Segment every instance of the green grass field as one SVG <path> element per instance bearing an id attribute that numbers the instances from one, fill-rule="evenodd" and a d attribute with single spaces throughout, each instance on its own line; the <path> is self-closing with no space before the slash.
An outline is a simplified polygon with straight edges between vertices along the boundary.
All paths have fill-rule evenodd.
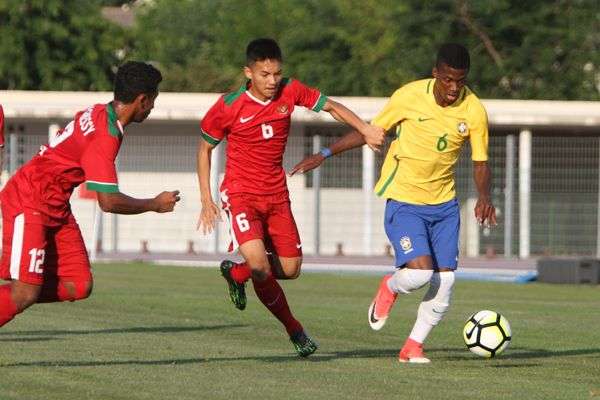
<path id="1" fill-rule="evenodd" d="M 457 281 L 452 310 L 430 337 L 426 351 L 433 362 L 429 365 L 407 365 L 396 362 L 396 355 L 413 322 L 422 293 L 400 298 L 386 327 L 380 332 L 370 331 L 365 314 L 380 278 L 372 275 L 305 273 L 299 280 L 282 283 L 297 317 L 320 343 L 321 349 L 309 359 L 298 359 L 280 324 L 271 317 L 249 289 L 249 307 L 241 313 L 230 304 L 218 270 L 131 264 L 95 266 L 95 292 L 90 299 L 76 303 L 37 305 L 0 330 L 0 399 L 268 399 L 600 399 L 600 287 L 534 284 L 524 285 Z M 513 342 L 507 351 L 498 358 L 490 360 L 476 358 L 462 344 L 461 329 L 468 315 L 481 309 L 492 309 L 504 314 L 512 324 Z"/>

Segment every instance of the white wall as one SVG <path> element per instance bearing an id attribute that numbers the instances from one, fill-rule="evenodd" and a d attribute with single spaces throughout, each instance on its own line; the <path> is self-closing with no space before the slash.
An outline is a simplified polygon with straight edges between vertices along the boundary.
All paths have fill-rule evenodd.
<path id="1" fill-rule="evenodd" d="M 118 216 L 118 248 L 122 251 L 137 251 L 141 249 L 141 240 L 147 240 L 150 251 L 186 252 L 189 240 L 193 241 L 196 251 L 212 252 L 214 237 L 202 235 L 196 228 L 197 219 L 200 211 L 198 186 L 195 173 L 149 173 L 139 174 L 131 172 L 119 173 L 119 185 L 122 192 L 135 197 L 152 197 L 162 190 L 181 190 L 181 200 L 173 213 L 163 214 L 149 213 L 131 216 Z M 362 191 L 358 189 L 321 189 L 321 254 L 334 254 L 337 249 L 337 244 L 341 242 L 344 254 L 359 254 L 363 251 L 362 236 L 363 227 L 362 216 Z M 306 189 L 303 181 L 305 176 L 296 176 L 289 179 L 288 183 L 291 194 L 292 207 L 299 229 L 305 253 L 312 253 L 314 248 L 313 194 L 311 189 Z M 81 199 L 76 191 L 71 200 L 73 211 L 81 227 L 84 238 L 89 247 L 92 242 L 94 207 L 94 201 Z M 387 241 L 383 227 L 384 200 L 377 198 L 373 210 L 374 254 L 383 254 Z M 112 216 L 105 213 L 103 243 L 105 251 L 112 248 L 111 228 Z M 226 220 L 220 224 L 219 235 L 220 250 L 225 251 L 229 242 Z"/>

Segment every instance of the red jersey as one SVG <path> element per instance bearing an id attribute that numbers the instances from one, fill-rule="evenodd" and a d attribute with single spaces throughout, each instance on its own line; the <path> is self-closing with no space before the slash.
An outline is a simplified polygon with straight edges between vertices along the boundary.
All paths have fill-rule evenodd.
<path id="1" fill-rule="evenodd" d="M 17 172 L 8 182 L 1 195 L 1 202 L 8 203 L 14 207 L 32 211 L 42 216 L 45 224 L 64 223 L 70 214 L 69 199 L 75 187 L 85 181 L 88 189 L 100 192 L 118 192 L 118 181 L 114 162 L 122 141 L 123 130 L 111 103 L 94 105 L 76 114 L 75 118 L 66 127 L 59 131 L 49 140 L 49 144 L 41 146 L 39 153 L 21 168 Z"/>
<path id="2" fill-rule="evenodd" d="M 4 137 L 4 115 L 2 106 L 0 104 L 0 148 L 4 147 L 5 142 Z"/>
<path id="3" fill-rule="evenodd" d="M 215 146 L 226 137 L 227 141 L 225 175 L 221 188 L 229 193 L 272 194 L 287 191 L 286 176 L 282 163 L 289 132 L 292 113 L 296 104 L 319 112 L 328 98 L 317 90 L 308 87 L 296 80 L 284 78 L 277 94 L 273 99 L 262 101 L 253 96 L 247 89 L 248 83 L 244 84 L 238 91 L 220 97 L 207 113 L 201 123 L 201 132 L 203 139 Z"/>

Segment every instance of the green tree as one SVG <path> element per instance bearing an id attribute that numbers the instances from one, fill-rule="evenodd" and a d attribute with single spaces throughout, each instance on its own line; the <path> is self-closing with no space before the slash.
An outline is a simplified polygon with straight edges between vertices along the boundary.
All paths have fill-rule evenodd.
<path id="1" fill-rule="evenodd" d="M 120 63 L 119 50 L 125 48 L 126 42 L 124 34 L 120 29 L 100 17 L 100 1 L 56 0 L 2 0 L 0 4 L 0 80 L 0 88 L 5 89 L 40 90 L 107 90 L 112 88 L 112 79 L 115 67 Z"/>
<path id="2" fill-rule="evenodd" d="M 480 92 L 486 97 L 535 99 L 600 100 L 600 13 L 598 0 L 583 0 L 527 1 L 505 0 L 490 2 L 464 0 L 456 3 L 460 21 L 466 29 L 465 39 L 472 49 L 475 62 L 472 75 L 478 77 Z"/>
<path id="3" fill-rule="evenodd" d="M 243 80 L 241 69 L 245 43 L 258 36 L 271 36 L 279 41 L 284 51 L 286 73 L 294 75 L 332 95 L 357 95 L 388 96 L 397 87 L 411 80 L 430 75 L 437 47 L 446 40 L 465 43 L 472 53 L 472 69 L 469 83 L 482 98 L 600 99 L 600 17 L 597 0 L 500 0 L 492 2 L 480 0 L 439 0 L 424 2 L 420 0 L 257 0 L 252 2 L 237 0 L 204 1 L 198 0 L 165 1 L 157 0 L 144 6 L 137 23 L 135 55 L 159 61 L 165 74 L 164 89 L 187 91 L 223 91 L 233 88 Z"/>

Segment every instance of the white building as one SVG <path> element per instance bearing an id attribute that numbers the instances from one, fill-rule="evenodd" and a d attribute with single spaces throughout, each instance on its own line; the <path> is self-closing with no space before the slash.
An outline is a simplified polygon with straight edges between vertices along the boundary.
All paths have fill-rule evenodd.
<path id="1" fill-rule="evenodd" d="M 476 197 L 470 170 L 470 149 L 464 152 L 457 168 L 457 189 L 463 210 L 461 241 L 462 255 L 475 256 L 486 252 L 526 258 L 538 254 L 598 254 L 598 220 L 600 148 L 600 102 L 579 102 L 484 100 L 490 123 L 490 161 L 494 178 L 494 201 L 499 211 L 499 225 L 490 232 L 477 226 L 472 215 Z M 195 167 L 195 154 L 199 136 L 199 121 L 217 98 L 217 94 L 161 93 L 149 120 L 143 124 L 128 127 L 118 162 L 121 191 L 133 196 L 151 197 L 163 190 L 180 189 L 182 200 L 174 213 L 159 215 L 151 213 L 137 216 L 105 216 L 103 236 L 104 248 L 126 251 L 140 250 L 145 240 L 149 251 L 185 252 L 191 247 L 201 252 L 225 251 L 229 242 L 225 224 L 221 224 L 217 235 L 204 237 L 195 229 L 200 207 Z M 384 201 L 373 194 L 371 188 L 378 175 L 383 156 L 363 149 L 330 159 L 321 167 L 319 201 L 313 186 L 312 175 L 291 177 L 288 182 L 305 253 L 319 252 L 323 254 L 382 254 L 388 250 L 382 220 Z M 0 91 L 0 102 L 5 110 L 7 146 L 5 157 L 3 183 L 9 171 L 29 159 L 46 140 L 51 125 L 63 126 L 78 111 L 91 104 L 111 101 L 112 93 Z M 317 114 L 298 108 L 293 117 L 292 129 L 284 163 L 288 169 L 304 156 L 312 153 L 314 137 L 318 135 L 321 145 L 327 145 L 346 130 L 324 113 Z M 93 247 L 94 202 L 73 195 L 72 204 L 87 243 Z M 367 120 L 371 119 L 385 103 L 385 98 L 336 98 Z M 216 152 L 215 164 L 223 171 L 222 152 Z M 213 188 L 220 177 L 216 173 L 213 179 Z"/>

